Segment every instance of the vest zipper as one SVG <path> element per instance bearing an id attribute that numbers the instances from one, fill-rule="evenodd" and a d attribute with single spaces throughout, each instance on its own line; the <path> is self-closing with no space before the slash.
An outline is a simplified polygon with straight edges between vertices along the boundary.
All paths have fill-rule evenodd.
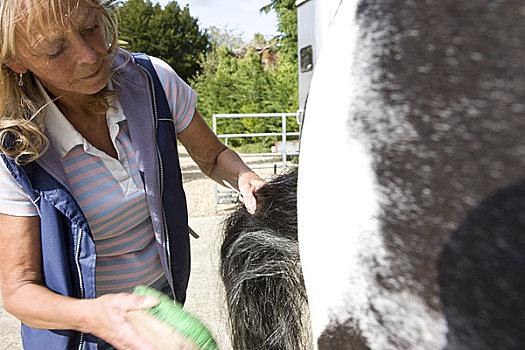
<path id="1" fill-rule="evenodd" d="M 79 228 L 79 235 L 76 247 L 75 258 L 75 262 L 77 270 L 79 281 L 81 299 L 85 299 L 85 293 L 84 289 L 80 263 L 79 261 L 80 257 L 80 251 L 81 243 L 83 236 L 83 230 Z M 80 336 L 78 350 L 82 350 L 83 345 L 84 341 L 84 333 L 82 332 L 81 331 Z"/>
<path id="2" fill-rule="evenodd" d="M 147 70 L 142 67 L 140 68 L 148 75 L 150 83 L 155 119 L 155 133 L 154 138 L 159 164 L 160 196 L 160 203 L 163 222 L 164 234 L 166 242 L 166 249 L 168 269 L 171 276 L 173 278 L 171 257 L 170 248 L 170 243 L 166 218 L 162 202 L 163 188 L 163 177 L 164 179 L 162 158 L 159 150 L 157 141 L 158 121 L 157 104 L 155 96 L 155 89 L 152 76 Z M 81 232 L 77 246 L 77 250 L 75 260 L 79 276 L 81 293 L 81 297 L 84 298 L 84 292 L 83 283 L 79 261 L 80 247 L 82 235 L 82 230 L 79 231 Z M 80 333 L 80 338 L 78 350 L 82 350 L 84 339 L 84 333 Z"/>
<path id="3" fill-rule="evenodd" d="M 146 69 L 139 65 L 138 65 L 149 77 L 150 86 L 152 94 L 152 98 L 154 110 L 155 120 L 155 133 L 154 137 L 157 154 L 158 158 L 159 166 L 160 194 L 160 204 L 163 222 L 164 233 L 166 244 L 166 250 L 167 258 L 168 270 L 172 279 L 173 279 L 172 266 L 170 246 L 170 239 L 169 239 L 167 222 L 163 206 L 162 198 L 163 194 L 163 178 L 164 180 L 162 157 L 160 151 L 158 147 L 157 139 L 158 125 L 158 116 L 155 86 L 153 82 L 153 78 L 150 73 Z M 173 290 L 174 296 L 175 296 L 174 288 Z"/>

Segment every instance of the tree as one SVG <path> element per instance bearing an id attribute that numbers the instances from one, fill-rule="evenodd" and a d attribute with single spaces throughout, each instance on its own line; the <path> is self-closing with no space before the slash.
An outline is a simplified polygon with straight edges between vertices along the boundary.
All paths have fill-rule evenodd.
<path id="1" fill-rule="evenodd" d="M 258 48 L 262 45 L 267 50 L 271 43 L 261 43 L 262 36 L 256 36 L 251 44 L 240 44 L 239 39 L 226 32 L 214 31 L 212 37 L 219 39 L 212 44 L 213 49 L 207 55 L 202 55 L 201 60 L 202 71 L 191 80 L 191 85 L 199 93 L 198 107 L 202 115 L 210 122 L 212 114 L 235 113 L 271 113 L 294 112 L 298 109 L 297 92 L 297 64 L 284 60 L 279 60 L 276 65 L 265 66 Z M 242 120 L 236 119 L 230 119 L 225 123 L 218 124 L 222 133 L 267 132 L 280 132 L 281 125 L 278 119 L 247 118 Z M 235 146 L 253 140 L 242 139 L 231 144 Z"/>
<path id="2" fill-rule="evenodd" d="M 297 0 L 272 0 L 269 4 L 261 8 L 261 12 L 269 13 L 272 9 L 276 12 L 278 21 L 278 31 L 282 33 L 281 38 L 281 47 L 280 51 L 284 59 L 286 59 L 297 64 L 297 44 L 298 40 L 297 29 L 297 12 L 295 4 Z"/>
<path id="3" fill-rule="evenodd" d="M 188 5 L 181 9 L 175 0 L 169 3 L 163 8 L 158 4 L 153 5 L 150 0 L 129 0 L 122 3 L 119 9 L 120 14 L 119 33 L 120 38 L 123 42 L 122 46 L 131 51 L 138 52 L 143 52 L 162 59 L 172 66 L 182 79 L 186 80 L 195 75 L 200 69 L 199 57 L 209 51 L 210 45 L 208 34 L 199 29 L 198 20 L 190 16 Z"/>

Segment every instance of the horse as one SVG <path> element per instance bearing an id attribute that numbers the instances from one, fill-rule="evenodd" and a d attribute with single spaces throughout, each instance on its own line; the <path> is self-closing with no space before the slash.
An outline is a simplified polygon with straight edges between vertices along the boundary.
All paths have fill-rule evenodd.
<path id="1" fill-rule="evenodd" d="M 302 129 L 297 186 L 297 247 L 286 260 L 296 261 L 292 278 L 279 279 L 283 272 L 293 270 L 278 259 L 274 266 L 283 266 L 282 271 L 245 278 L 247 284 L 266 277 L 276 279 L 279 287 L 290 279 L 302 298 L 298 305 L 291 304 L 296 297 L 276 292 L 276 284 L 269 284 L 256 295 L 248 287 L 236 291 L 261 311 L 256 315 L 237 312 L 230 317 L 246 320 L 256 318 L 265 325 L 266 340 L 277 335 L 280 325 L 274 312 L 300 311 L 291 317 L 298 322 L 291 333 L 301 341 L 297 345 L 284 341 L 266 349 L 512 349 L 525 349 L 525 132 L 525 4 L 516 0 L 383 0 L 341 0 L 321 49 L 312 80 Z M 254 335 L 248 321 L 240 332 L 234 332 L 234 337 L 246 340 Z M 261 225 L 287 216 L 280 212 L 273 220 L 263 214 Z M 224 245 L 222 261 L 227 262 L 232 245 Z M 260 340 L 249 346 L 235 349 L 264 349 Z M 239 274 L 223 264 L 223 274 Z M 254 244 L 266 241 L 254 239 L 253 251 L 266 250 Z M 280 238 L 281 228 L 272 231 Z M 273 263 L 261 260 L 261 267 Z M 264 193 L 256 198 L 264 203 Z M 233 290 L 227 283 L 227 294 Z"/>

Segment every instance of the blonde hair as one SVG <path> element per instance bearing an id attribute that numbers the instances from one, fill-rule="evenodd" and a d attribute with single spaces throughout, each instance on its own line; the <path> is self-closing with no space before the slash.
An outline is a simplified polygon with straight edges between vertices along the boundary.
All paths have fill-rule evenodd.
<path id="1" fill-rule="evenodd" d="M 29 71 L 22 77 L 7 67 L 8 63 L 16 57 L 17 23 L 22 20 L 29 25 L 25 28 L 27 35 L 31 30 L 31 24 L 37 25 L 40 30 L 45 31 L 49 23 L 55 23 L 59 26 L 67 26 L 65 21 L 69 14 L 80 2 L 84 2 L 89 6 L 95 8 L 100 16 L 108 44 L 110 55 L 117 46 L 117 37 L 116 20 L 111 10 L 114 0 L 76 0 L 73 6 L 63 6 L 64 0 L 0 0 L 0 145 L 0 151 L 15 160 L 16 164 L 26 164 L 39 158 L 48 149 L 49 141 L 44 133 L 44 125 L 41 112 L 46 102 L 36 84 L 35 77 Z M 102 106 L 107 109 L 106 92 L 102 91 L 94 96 L 95 105 Z M 19 79 L 23 79 L 23 86 L 18 84 Z"/>

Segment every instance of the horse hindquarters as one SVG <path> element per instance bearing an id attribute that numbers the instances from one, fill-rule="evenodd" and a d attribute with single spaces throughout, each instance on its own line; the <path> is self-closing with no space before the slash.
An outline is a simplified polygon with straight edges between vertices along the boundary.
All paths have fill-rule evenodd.
<path id="1" fill-rule="evenodd" d="M 298 201 L 300 251 L 311 313 L 314 341 L 322 349 L 366 348 L 429 349 L 454 348 L 461 349 L 505 348 L 499 339 L 510 338 L 509 349 L 525 345 L 524 296 L 520 283 L 525 272 L 524 261 L 522 211 L 519 194 L 525 159 L 525 148 L 523 144 L 525 100 L 523 39 L 525 35 L 522 4 L 518 1 L 497 2 L 480 0 L 454 1 L 365 1 L 343 0 L 333 21 L 320 55 L 311 85 L 301 143 Z M 469 290 L 461 280 L 476 280 L 481 285 L 500 285 L 494 289 L 471 284 Z M 498 323 L 497 332 L 486 331 Z M 458 306 L 462 298 L 471 302 Z M 482 216 L 487 220 L 479 231 Z M 478 251 L 468 255 L 469 247 Z M 479 245 L 471 245 L 474 236 Z M 467 317 L 471 322 L 457 322 Z"/>

